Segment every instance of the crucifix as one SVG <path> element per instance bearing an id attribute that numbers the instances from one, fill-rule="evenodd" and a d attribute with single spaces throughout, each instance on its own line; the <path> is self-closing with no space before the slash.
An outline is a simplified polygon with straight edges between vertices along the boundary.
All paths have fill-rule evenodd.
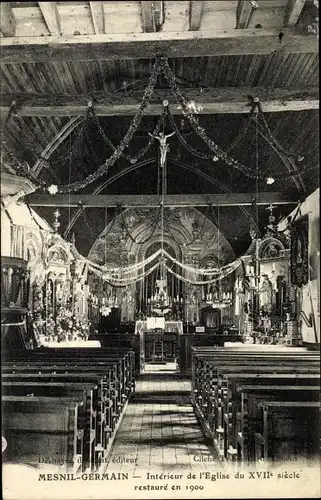
<path id="1" fill-rule="evenodd" d="M 61 214 L 60 213 L 58 209 L 57 208 L 53 214 L 54 216 L 53 228 L 54 227 L 55 232 L 57 232 L 60 226 L 59 218 Z"/>
<path id="2" fill-rule="evenodd" d="M 158 136 L 154 136 L 153 134 L 149 133 L 150 136 L 155 138 L 159 141 L 160 147 L 160 152 L 161 156 L 160 158 L 161 168 L 164 168 L 166 160 L 167 153 L 169 152 L 169 144 L 166 143 L 167 139 L 175 134 L 175 131 L 170 134 L 166 135 L 162 132 L 160 132 Z"/>
<path id="3" fill-rule="evenodd" d="M 269 212 L 269 223 L 274 229 L 275 223 L 276 218 L 273 213 L 275 207 L 271 204 L 265 209 Z"/>

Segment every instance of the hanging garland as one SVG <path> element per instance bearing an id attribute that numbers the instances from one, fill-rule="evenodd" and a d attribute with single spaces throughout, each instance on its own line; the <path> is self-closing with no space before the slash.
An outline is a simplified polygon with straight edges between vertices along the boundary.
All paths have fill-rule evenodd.
<path id="1" fill-rule="evenodd" d="M 138 263 L 129 266 L 121 267 L 117 267 L 111 268 L 105 265 L 103 266 L 95 263 L 86 258 L 83 257 L 82 260 L 91 266 L 105 273 L 114 274 L 124 274 L 124 273 L 128 274 L 133 272 L 147 265 L 157 258 L 161 254 L 161 249 L 156 251 L 156 252 L 146 259 Z"/>
<path id="2" fill-rule="evenodd" d="M 179 261 L 164 250 L 164 255 L 168 258 L 174 263 L 181 267 L 183 269 L 189 272 L 197 274 L 202 274 L 206 275 L 219 274 L 219 273 L 228 269 L 235 264 L 236 261 L 226 265 L 220 268 L 196 268 L 192 266 L 190 266 Z"/>
<path id="3" fill-rule="evenodd" d="M 132 121 L 128 130 L 120 144 L 117 147 L 113 153 L 94 173 L 89 175 L 83 180 L 68 184 L 59 188 L 59 192 L 66 193 L 73 191 L 77 191 L 92 183 L 108 172 L 108 168 L 113 165 L 122 155 L 123 151 L 127 148 L 139 126 L 145 109 L 148 105 L 153 94 L 154 90 L 160 70 L 160 64 L 157 59 L 154 64 L 148 85 L 145 90 L 142 101 L 136 114 Z"/>
<path id="4" fill-rule="evenodd" d="M 295 159 L 296 161 L 300 162 L 304 160 L 303 156 L 293 152 L 285 149 L 277 140 L 273 135 L 265 117 L 263 112 L 261 103 L 259 101 L 258 104 L 258 112 L 259 116 L 261 119 L 264 127 L 267 133 L 269 138 L 277 150 L 280 154 L 284 154 L 287 157 L 291 157 Z"/>
<path id="5" fill-rule="evenodd" d="M 84 139 L 83 135 L 86 129 L 89 122 L 89 117 L 88 110 L 86 115 L 79 124 L 81 126 L 75 139 L 70 149 L 68 154 L 64 155 L 61 155 L 55 160 L 50 159 L 50 161 L 46 160 L 44 160 L 44 164 L 55 165 L 62 161 L 71 160 L 72 157 L 76 149 L 76 146 L 84 144 L 83 143 L 83 139 Z"/>
<path id="6" fill-rule="evenodd" d="M 158 262 L 153 266 L 146 272 L 135 278 L 131 279 L 127 279 L 127 281 L 119 281 L 122 279 L 114 280 L 106 279 L 106 277 L 104 277 L 103 273 L 89 265 L 89 269 L 110 285 L 114 287 L 118 287 L 122 288 L 138 282 L 143 280 L 150 274 L 159 266 L 159 262 Z"/>
<path id="7" fill-rule="evenodd" d="M 246 167 L 233 158 L 229 158 L 227 154 L 222 150 L 219 147 L 212 139 L 210 139 L 205 130 L 199 123 L 197 118 L 192 113 L 188 102 L 181 92 L 176 82 L 175 76 L 172 72 L 166 59 L 162 59 L 161 66 L 165 77 L 175 98 L 178 100 L 182 108 L 183 115 L 187 117 L 191 125 L 196 132 L 203 140 L 214 154 L 212 157 L 213 161 L 217 161 L 220 159 L 240 170 L 244 173 L 248 173 L 248 167 Z"/>
<path id="8" fill-rule="evenodd" d="M 165 250 L 159 249 L 152 255 L 146 259 L 130 266 L 114 268 L 110 268 L 96 264 L 87 259 L 82 260 L 87 263 L 90 268 L 96 272 L 101 274 L 106 280 L 117 281 L 127 281 L 131 279 L 124 277 L 120 278 L 116 275 L 132 274 L 130 273 L 136 272 L 156 259 L 161 254 L 186 271 L 198 275 L 200 274 L 208 276 L 218 274 L 222 275 L 228 274 L 237 268 L 240 263 L 240 258 L 220 268 L 196 268 L 183 263 L 172 256 Z M 207 280 L 204 284 L 212 282 Z M 158 263 L 154 265 L 157 267 Z M 200 281 L 198 284 L 202 284 Z"/>
<path id="9" fill-rule="evenodd" d="M 242 139 L 254 115 L 262 121 L 263 127 L 266 131 L 270 142 L 277 151 L 283 161 L 283 156 L 295 158 L 299 163 L 303 160 L 302 156 L 287 150 L 275 139 L 267 123 L 259 101 L 253 102 L 248 121 L 243 129 L 225 152 L 210 138 L 193 113 L 198 111 L 194 102 L 194 106 L 185 98 L 176 82 L 175 76 L 171 70 L 166 59 L 155 60 L 150 78 L 138 110 L 128 130 L 120 144 L 116 148 L 106 136 L 92 107 L 89 108 L 77 138 L 74 142 L 69 155 L 69 160 L 74 150 L 81 141 L 84 129 L 88 122 L 88 118 L 94 118 L 102 137 L 113 151 L 112 155 L 94 172 L 81 181 L 77 181 L 60 187 L 59 192 L 64 193 L 78 190 L 85 187 L 107 173 L 109 168 L 122 156 L 132 163 L 136 163 L 138 159 L 144 156 L 150 148 L 159 132 L 164 119 L 164 113 L 160 118 L 151 137 L 146 146 L 139 151 L 132 157 L 124 152 L 131 141 L 140 123 L 145 109 L 148 105 L 153 94 L 159 73 L 163 73 L 175 98 L 179 101 L 183 114 L 189 121 L 195 132 L 200 136 L 210 149 L 211 153 L 204 153 L 193 148 L 186 140 L 180 132 L 168 107 L 167 112 L 174 130 L 179 140 L 190 153 L 202 159 L 211 159 L 215 162 L 221 159 L 227 164 L 240 171 L 248 177 L 257 178 L 257 173 L 251 168 L 244 165 L 228 154 Z M 30 165 L 18 163 L 21 173 L 40 186 L 45 186 L 44 182 L 37 179 L 32 175 Z M 273 181 L 302 175 L 309 168 L 305 168 L 298 172 L 291 172 L 287 174 L 272 174 Z M 56 186 L 50 186 L 54 189 L 48 191 L 54 194 L 59 191 Z M 14 113 L 10 108 L 5 124 Z M 61 156 L 54 163 L 66 158 L 68 156 Z M 259 178 L 266 180 L 266 175 L 259 175 Z M 15 166 L 17 161 L 15 158 Z"/>
<path id="10" fill-rule="evenodd" d="M 175 77 L 170 68 L 167 60 L 163 58 L 161 61 L 162 70 L 173 94 L 180 104 L 182 109 L 183 114 L 189 121 L 195 131 L 203 140 L 207 145 L 210 150 L 215 154 L 210 156 L 214 162 L 218 161 L 220 159 L 228 165 L 233 167 L 249 177 L 256 178 L 257 174 L 253 169 L 244 165 L 234 158 L 230 156 L 217 145 L 207 134 L 204 128 L 200 125 L 198 120 L 191 111 L 191 107 L 187 99 L 183 95 L 176 82 Z M 273 179 L 283 179 L 286 177 L 292 177 L 303 174 L 305 170 L 300 171 L 302 172 L 293 172 L 289 174 L 273 174 Z M 200 155 L 203 156 L 203 154 L 188 145 L 189 151 L 196 156 Z M 252 106 L 251 113 L 251 120 L 255 114 L 254 110 L 258 104 L 257 102 Z M 186 145 L 187 143 L 179 132 L 179 139 Z M 265 180 L 266 176 L 259 175 L 259 177 Z M 206 154 L 205 159 L 209 159 Z M 244 135 L 244 131 L 240 134 Z M 227 150 L 230 151 L 231 147 Z"/>
<path id="11" fill-rule="evenodd" d="M 241 259 L 238 259 L 231 268 L 222 275 L 222 274 L 219 276 L 210 280 L 195 281 L 189 278 L 185 277 L 182 276 L 174 271 L 164 263 L 164 267 L 174 276 L 178 279 L 182 281 L 196 286 L 197 285 L 202 285 L 211 284 L 223 279 L 236 270 L 241 264 Z"/>
<path id="12" fill-rule="evenodd" d="M 229 269 L 222 273 L 217 277 L 210 280 L 193 280 L 189 278 L 183 276 L 179 274 L 174 271 L 164 262 L 164 267 L 174 276 L 178 279 L 184 282 L 197 286 L 203 285 L 212 284 L 216 282 L 225 278 L 239 267 L 241 263 L 241 259 L 239 259 L 232 264 L 234 265 L 229 265 Z M 96 274 L 102 279 L 109 284 L 114 287 L 125 287 L 143 280 L 150 274 L 159 266 L 159 261 L 147 271 L 143 273 L 137 277 L 130 279 L 120 278 L 116 279 L 106 278 L 103 273 L 99 270 L 89 265 L 89 269 Z"/>
<path id="13" fill-rule="evenodd" d="M 144 157 L 154 143 L 155 141 L 155 136 L 158 135 L 164 122 L 164 114 L 162 114 L 158 120 L 152 135 L 149 140 L 146 146 L 140 150 L 133 156 L 126 154 L 123 151 L 122 156 L 132 164 L 135 164 L 140 158 Z M 98 118 L 93 109 L 92 111 L 92 115 L 96 124 L 100 134 L 103 139 L 113 152 L 117 149 L 114 145 L 106 135 L 102 127 Z"/>
<path id="14" fill-rule="evenodd" d="M 202 151 L 198 150 L 194 148 L 189 144 L 181 133 L 170 110 L 169 106 L 167 109 L 169 119 L 174 131 L 175 131 L 177 137 L 181 143 L 185 148 L 188 151 L 195 156 L 201 159 L 209 160 L 213 160 L 213 153 L 206 153 Z M 241 141 L 249 127 L 249 126 L 254 114 L 256 106 L 256 103 L 252 105 L 249 117 L 244 127 L 234 141 L 230 146 L 227 151 L 228 152 L 235 148 L 237 144 Z"/>

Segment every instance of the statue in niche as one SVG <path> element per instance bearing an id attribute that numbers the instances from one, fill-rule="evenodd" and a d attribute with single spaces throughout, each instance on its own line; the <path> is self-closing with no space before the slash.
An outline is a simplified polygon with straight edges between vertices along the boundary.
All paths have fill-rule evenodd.
<path id="1" fill-rule="evenodd" d="M 266 251 L 266 255 L 264 255 L 268 258 L 277 258 L 279 255 L 279 250 L 275 244 L 273 243 L 271 243 L 267 249 Z"/>
<path id="2" fill-rule="evenodd" d="M 198 323 L 199 321 L 199 300 L 198 293 L 196 289 L 191 287 L 188 292 L 187 312 L 188 322 L 194 324 Z"/>
<path id="3" fill-rule="evenodd" d="M 58 262 L 60 259 L 59 254 L 56 250 L 52 252 L 50 256 L 50 260 L 53 262 Z"/>
<path id="4" fill-rule="evenodd" d="M 124 322 L 129 322 L 134 321 L 135 309 L 135 303 L 134 299 L 132 295 L 132 291 L 130 288 L 126 288 L 123 292 L 121 298 L 121 321 Z"/>
<path id="5" fill-rule="evenodd" d="M 166 143 L 167 139 L 175 134 L 175 131 L 170 134 L 166 135 L 162 132 L 160 132 L 158 136 L 154 136 L 153 134 L 149 133 L 150 136 L 153 137 L 159 141 L 161 158 L 160 159 L 161 167 L 162 169 L 165 165 L 167 153 L 169 152 L 169 144 Z"/>
<path id="6" fill-rule="evenodd" d="M 263 275 L 263 279 L 262 284 L 260 288 L 260 299 L 261 311 L 263 310 L 265 314 L 270 313 L 272 309 L 272 285 L 270 281 L 269 280 L 267 275 Z"/>
<path id="7" fill-rule="evenodd" d="M 42 260 L 39 248 L 36 248 L 34 242 L 30 241 L 27 247 L 27 257 L 28 263 L 27 268 L 30 273 L 30 283 L 32 284 L 36 281 L 41 287 L 45 280 L 45 267 Z"/>
<path id="8" fill-rule="evenodd" d="M 298 237 L 297 244 L 297 253 L 296 251 L 297 256 L 296 260 L 297 264 L 302 264 L 303 262 L 303 257 L 302 259 L 303 251 L 302 242 L 300 237 Z"/>
<path id="9" fill-rule="evenodd" d="M 48 261 L 51 263 L 66 263 L 67 261 L 67 257 L 65 254 L 63 249 L 56 247 L 49 249 L 48 256 Z"/>

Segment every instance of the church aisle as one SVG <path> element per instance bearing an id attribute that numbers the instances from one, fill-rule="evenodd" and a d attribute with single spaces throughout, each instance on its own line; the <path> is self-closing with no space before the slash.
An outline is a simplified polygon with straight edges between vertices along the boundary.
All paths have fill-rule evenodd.
<path id="1" fill-rule="evenodd" d="M 179 374 L 171 372 L 155 372 L 143 373 L 137 382 L 136 390 L 129 402 L 125 415 L 116 436 L 107 470 L 109 472 L 127 472 L 135 477 L 139 477 L 144 473 L 179 472 L 204 471 L 218 465 L 217 460 L 212 459 L 214 453 L 206 443 L 190 402 L 190 381 L 182 378 Z"/>

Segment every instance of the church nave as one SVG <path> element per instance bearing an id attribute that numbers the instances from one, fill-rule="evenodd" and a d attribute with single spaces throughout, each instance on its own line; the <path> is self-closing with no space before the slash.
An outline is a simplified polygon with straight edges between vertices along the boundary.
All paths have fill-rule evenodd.
<path id="1" fill-rule="evenodd" d="M 136 385 L 136 389 L 129 402 L 122 421 L 117 433 L 111 453 L 107 471 L 114 471 L 119 470 L 129 472 L 136 476 L 148 472 L 152 473 L 173 471 L 178 472 L 190 472 L 203 471 L 215 464 L 217 469 L 218 464 L 213 447 L 209 447 L 206 441 L 193 409 L 190 398 L 191 385 L 190 381 L 172 372 L 151 371 L 140 375 Z M 122 459 L 126 459 L 131 462 L 122 463 Z"/>

